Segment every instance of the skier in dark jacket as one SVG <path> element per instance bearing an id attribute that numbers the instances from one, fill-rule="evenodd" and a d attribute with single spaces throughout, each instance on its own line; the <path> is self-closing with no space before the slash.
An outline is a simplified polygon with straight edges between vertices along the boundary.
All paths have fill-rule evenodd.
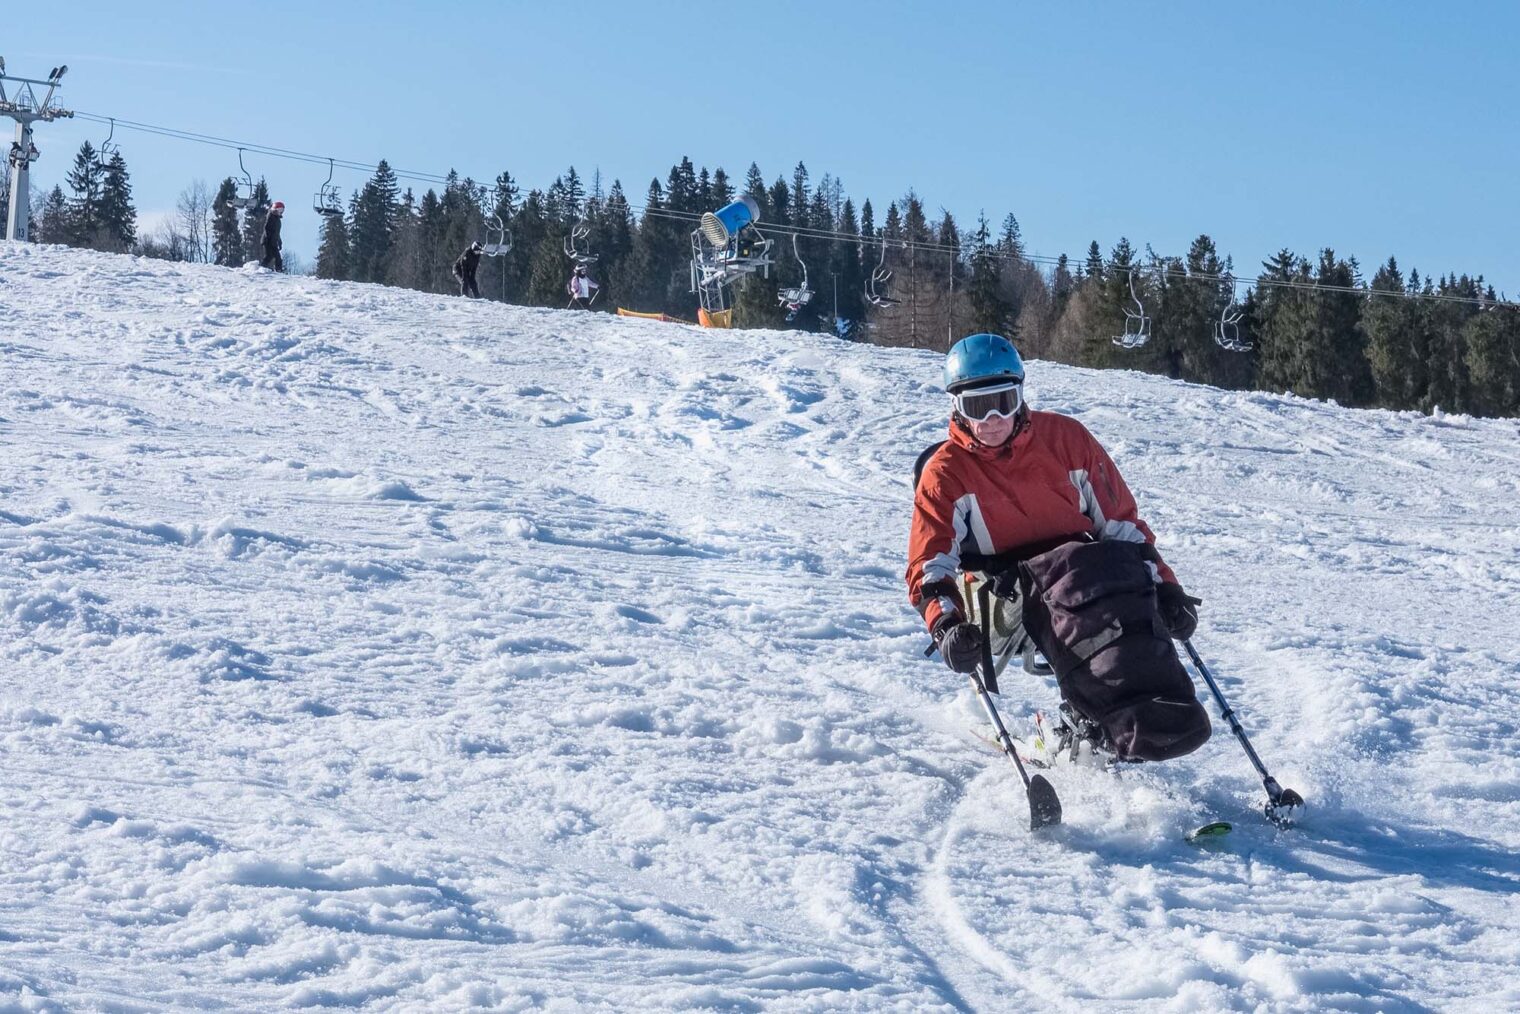
<path id="1" fill-rule="evenodd" d="M 285 206 L 283 202 L 275 201 L 265 219 L 262 239 L 263 247 L 263 256 L 260 262 L 261 266 L 280 272 L 284 271 L 282 254 L 281 225 Z"/>
<path id="2" fill-rule="evenodd" d="M 917 485 L 906 576 L 910 600 L 922 615 L 946 663 L 957 672 L 973 672 L 984 659 L 983 627 L 971 619 L 965 570 L 991 578 L 993 594 L 1012 601 L 993 616 L 1014 616 L 1003 643 L 1016 643 L 1027 634 L 1055 670 L 1073 732 L 1085 720 L 1095 746 L 1123 760 L 1160 760 L 1192 751 L 1209 737 L 1210 723 L 1168 638 L 1188 640 L 1196 627 L 1198 599 L 1188 596 L 1154 546 L 1154 537 L 1111 458 L 1079 421 L 1053 413 L 1031 411 L 1023 399 L 1024 366 L 1015 348 L 1002 336 L 978 333 L 955 344 L 946 360 L 945 381 L 953 401 L 949 439 L 927 454 Z"/>
<path id="3" fill-rule="evenodd" d="M 482 244 L 476 241 L 466 248 L 453 265 L 453 275 L 460 282 L 460 296 L 472 298 L 481 298 L 476 278 L 476 274 L 483 249 Z"/>

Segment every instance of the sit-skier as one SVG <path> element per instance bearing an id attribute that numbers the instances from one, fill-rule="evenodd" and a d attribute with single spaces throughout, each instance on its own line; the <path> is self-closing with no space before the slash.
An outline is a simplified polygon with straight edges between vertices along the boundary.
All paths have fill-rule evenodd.
<path id="1" fill-rule="evenodd" d="M 1059 751 L 1086 742 L 1118 761 L 1165 760 L 1191 752 L 1207 741 L 1212 727 L 1170 640 L 1187 640 L 1194 632 L 1200 600 L 1188 596 L 1154 546 L 1154 534 L 1138 514 L 1136 502 L 1110 457 L 1079 421 L 1056 413 L 1030 410 L 1024 397 L 1025 366 L 1011 343 L 1000 335 L 976 334 L 960 340 L 948 354 L 943 375 L 952 403 L 948 440 L 925 452 L 917 481 L 906 576 L 910 600 L 923 617 L 945 662 L 956 672 L 971 673 L 998 655 L 1010 656 L 1029 640 L 1054 670 L 1063 700 Z M 990 584 L 990 616 L 972 620 L 967 574 Z M 984 670 L 984 678 L 996 692 L 995 673 Z"/>

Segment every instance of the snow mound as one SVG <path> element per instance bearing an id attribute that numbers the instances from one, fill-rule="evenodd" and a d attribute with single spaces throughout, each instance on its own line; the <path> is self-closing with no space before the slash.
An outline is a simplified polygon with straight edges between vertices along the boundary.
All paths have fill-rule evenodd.
<path id="1" fill-rule="evenodd" d="M 976 713 L 962 682 L 921 656 L 925 636 L 900 587 L 913 459 L 944 427 L 937 356 L 792 333 L 728 332 L 41 247 L 0 243 L 0 733 L 7 775 L 0 798 L 0 1007 L 18 1009 L 359 1006 L 381 1009 L 1103 1009 L 1420 1010 L 1520 1004 L 1520 758 L 1516 758 L 1520 439 L 1515 423 L 1348 410 L 1292 398 L 1032 362 L 1030 400 L 1081 419 L 1113 451 L 1187 587 L 1206 601 L 1199 643 L 1277 775 L 1311 800 L 1304 827 L 1276 833 L 1253 815 L 1262 792 L 1225 729 L 1197 755 L 1149 770 L 1052 772 L 1068 821 L 1036 838 L 1009 766 L 970 734 Z M 1054 700 L 1050 685 L 1011 674 L 1001 702 L 1011 722 Z M 1180 833 L 1205 817 L 1237 823 L 1224 844 L 1187 846 Z"/>

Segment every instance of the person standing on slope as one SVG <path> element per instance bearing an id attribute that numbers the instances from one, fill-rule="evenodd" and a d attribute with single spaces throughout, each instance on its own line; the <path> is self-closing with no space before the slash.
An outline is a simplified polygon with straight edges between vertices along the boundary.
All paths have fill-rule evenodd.
<path id="1" fill-rule="evenodd" d="M 592 301 L 599 286 L 597 282 L 591 279 L 584 264 L 577 264 L 567 284 L 567 291 L 570 297 L 570 306 L 581 309 L 589 309 Z"/>
<path id="2" fill-rule="evenodd" d="M 947 355 L 943 377 L 952 402 L 948 439 L 924 452 L 917 484 L 906 575 L 909 598 L 923 618 L 945 662 L 956 672 L 971 673 L 984 661 L 985 635 L 963 599 L 963 571 L 991 581 L 995 616 L 1014 614 L 1016 630 L 992 630 L 1006 652 L 1027 635 L 1053 666 L 1064 699 L 1062 745 L 1081 738 L 1121 760 L 1160 760 L 1190 752 L 1208 739 L 1211 726 L 1169 639 L 1188 640 L 1196 629 L 1199 600 L 1188 595 L 1154 546 L 1154 534 L 1138 514 L 1136 501 L 1107 452 L 1079 421 L 1056 413 L 1031 410 L 1024 398 L 1025 366 L 1012 344 L 999 335 L 977 334 L 960 340 Z"/>
<path id="3" fill-rule="evenodd" d="M 461 296 L 472 298 L 480 298 L 476 275 L 483 249 L 482 244 L 476 241 L 466 248 L 453 265 L 453 275 L 460 284 Z"/>
<path id="4" fill-rule="evenodd" d="M 280 272 L 285 271 L 282 256 L 281 226 L 285 206 L 283 202 L 275 201 L 265 219 L 262 238 L 263 248 L 263 256 L 260 262 L 260 266 Z"/>

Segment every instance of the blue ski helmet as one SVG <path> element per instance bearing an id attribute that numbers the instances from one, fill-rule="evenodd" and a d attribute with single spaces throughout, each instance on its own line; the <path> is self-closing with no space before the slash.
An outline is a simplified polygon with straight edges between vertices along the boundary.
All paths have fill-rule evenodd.
<path id="1" fill-rule="evenodd" d="M 988 333 L 980 333 L 963 338 L 953 346 L 947 356 L 944 368 L 944 381 L 946 390 L 952 393 L 963 388 L 1001 380 L 1024 381 L 1025 372 L 1021 357 L 1010 341 L 1002 336 Z"/>

